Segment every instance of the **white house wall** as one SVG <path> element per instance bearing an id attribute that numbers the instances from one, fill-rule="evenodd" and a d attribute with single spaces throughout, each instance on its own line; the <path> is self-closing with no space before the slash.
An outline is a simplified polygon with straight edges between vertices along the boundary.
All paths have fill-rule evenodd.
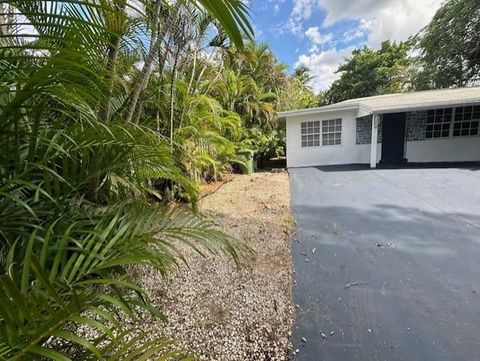
<path id="1" fill-rule="evenodd" d="M 409 162 L 445 162 L 480 161 L 480 136 L 473 136 L 471 137 L 441 138 L 407 142 L 406 149 L 406 157 Z"/>
<path id="2" fill-rule="evenodd" d="M 335 112 L 313 115 L 289 116 L 286 121 L 287 139 L 287 167 L 294 167 L 344 164 L 369 163 L 370 159 L 370 145 L 365 144 L 359 145 L 356 144 L 356 117 L 359 112 L 353 111 L 345 111 L 341 112 Z M 342 118 L 342 144 L 333 146 L 301 147 L 301 122 L 318 121 Z M 377 158 L 381 155 L 381 145 L 378 143 Z"/>

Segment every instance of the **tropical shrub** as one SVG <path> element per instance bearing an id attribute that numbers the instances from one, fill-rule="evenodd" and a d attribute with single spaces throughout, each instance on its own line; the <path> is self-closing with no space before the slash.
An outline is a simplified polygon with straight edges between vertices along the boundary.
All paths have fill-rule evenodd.
<path id="1" fill-rule="evenodd" d="M 189 356 L 176 350 L 168 340 L 152 340 L 125 327 L 122 317 L 136 317 L 142 311 L 158 318 L 162 315 L 151 304 L 147 295 L 129 275 L 126 268 L 131 265 L 149 265 L 164 275 L 182 259 L 175 246 L 176 242 L 184 242 L 201 251 L 229 253 L 237 262 L 242 248 L 227 236 L 216 230 L 210 222 L 181 207 L 169 211 L 162 202 L 166 194 L 150 185 L 157 181 L 174 184 L 195 204 L 196 190 L 177 157 L 176 145 L 140 119 L 143 112 L 138 102 L 151 77 L 151 53 L 157 54 L 161 37 L 165 37 L 171 24 L 171 16 L 183 5 L 160 1 L 142 1 L 136 9 L 126 0 L 44 0 L 13 0 L 0 5 L 10 11 L 8 30 L 0 32 L 0 269 L 0 359 L 10 360 L 69 359 L 112 360 L 181 359 Z M 236 0 L 208 1 L 191 1 L 213 16 L 240 47 L 242 32 L 248 31 L 243 4 Z M 145 63 L 141 73 L 131 67 L 141 57 Z M 77 332 L 80 327 L 96 331 L 90 336 Z M 144 44 L 147 35 L 152 36 L 149 45 Z"/>

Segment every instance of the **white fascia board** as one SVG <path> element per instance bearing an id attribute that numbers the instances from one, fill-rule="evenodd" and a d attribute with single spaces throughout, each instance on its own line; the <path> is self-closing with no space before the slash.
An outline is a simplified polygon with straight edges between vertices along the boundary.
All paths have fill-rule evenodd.
<path id="1" fill-rule="evenodd" d="M 397 112 L 418 111 L 438 108 L 441 107 L 467 106 L 471 105 L 480 104 L 480 99 L 466 99 L 464 100 L 440 101 L 425 102 L 421 104 L 417 104 L 386 107 L 370 107 L 360 103 L 356 103 L 345 105 L 333 105 L 321 107 L 296 110 L 278 112 L 277 114 L 279 118 L 286 118 L 305 115 L 325 114 L 326 113 L 339 112 L 353 110 L 357 111 L 357 117 L 361 117 L 374 114 L 380 114 Z"/>
<path id="2" fill-rule="evenodd" d="M 359 113 L 363 112 L 367 115 L 371 114 L 371 109 L 361 104 L 350 104 L 348 105 L 336 106 L 334 105 L 321 107 L 296 110 L 279 112 L 277 114 L 279 118 L 285 118 L 297 116 L 309 115 L 322 114 L 336 112 L 341 112 L 345 111 L 354 110 L 358 111 Z"/>
<path id="3" fill-rule="evenodd" d="M 371 108 L 364 106 L 360 106 L 358 110 L 357 117 L 358 118 L 371 115 L 374 114 L 374 113 Z"/>
<path id="4" fill-rule="evenodd" d="M 480 104 L 480 99 L 478 100 L 467 99 L 463 101 L 462 100 L 435 102 L 424 103 L 420 105 L 413 105 L 397 107 L 391 107 L 375 108 L 373 111 L 374 114 L 380 114 L 398 112 L 419 111 L 439 108 L 443 108 L 461 106 L 469 106 L 476 105 Z"/>

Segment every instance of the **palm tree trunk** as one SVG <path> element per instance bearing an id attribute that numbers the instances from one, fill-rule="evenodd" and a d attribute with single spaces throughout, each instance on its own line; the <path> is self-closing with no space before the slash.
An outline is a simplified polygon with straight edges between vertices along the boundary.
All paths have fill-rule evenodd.
<path id="1" fill-rule="evenodd" d="M 164 38 L 176 19 L 176 15 L 180 8 L 181 2 L 177 0 L 172 14 L 168 17 L 165 25 L 151 45 L 148 53 L 145 58 L 144 65 L 139 75 L 134 84 L 128 107 L 127 115 L 125 121 L 130 123 L 137 106 L 140 94 L 145 88 L 151 75 L 154 60 Z M 154 26 L 158 28 L 159 18 L 159 13 L 157 12 L 154 16 Z M 157 4 L 161 2 L 161 0 L 157 0 Z M 160 72 L 159 76 L 161 76 Z"/>
<path id="2" fill-rule="evenodd" d="M 194 52 L 193 65 L 192 72 L 188 86 L 187 91 L 187 95 L 190 94 L 190 93 L 194 79 L 196 70 L 197 56 L 197 51 L 195 48 Z"/>
<path id="3" fill-rule="evenodd" d="M 160 116 L 160 108 L 161 92 L 161 88 L 160 83 L 157 89 L 157 95 L 156 114 L 156 127 L 157 133 L 161 134 L 160 133 L 161 129 L 160 128 L 161 123 Z M 159 49 L 158 54 L 158 58 L 159 68 L 162 60 L 161 51 L 161 49 Z M 159 69 L 159 73 L 161 72 L 160 69 Z"/>
<path id="4" fill-rule="evenodd" d="M 206 63 L 202 69 L 197 79 L 196 80 L 196 87 L 198 87 L 198 85 L 201 81 L 206 70 L 209 64 L 210 64 L 214 54 L 215 54 L 216 50 L 214 48 L 211 53 L 210 53 Z M 224 66 L 223 65 L 223 60 L 222 63 L 220 67 Z M 218 73 L 217 74 L 218 76 Z"/>
<path id="5" fill-rule="evenodd" d="M 170 86 L 170 142 L 173 147 L 174 120 L 174 114 L 175 92 L 175 84 L 177 69 L 178 61 L 180 53 L 180 47 L 175 53 L 173 66 L 172 70 L 172 74 Z"/>
<path id="6" fill-rule="evenodd" d="M 194 79 L 196 70 L 197 58 L 197 50 L 195 49 L 194 53 L 193 57 L 194 55 L 193 63 L 192 72 L 187 90 L 186 94 L 187 96 L 187 98 L 190 94 Z M 186 107 L 184 106 L 181 111 L 180 122 L 179 126 L 180 128 L 183 124 L 183 120 L 185 112 Z"/>
<path id="7" fill-rule="evenodd" d="M 165 54 L 162 58 L 162 51 L 161 47 L 159 48 L 158 53 L 158 73 L 162 75 L 164 69 L 167 57 L 167 52 L 169 51 L 171 40 L 172 42 L 172 38 L 171 35 L 167 41 L 165 50 Z M 157 90 L 157 110 L 156 114 L 157 128 L 157 132 L 160 133 L 161 129 L 160 109 L 160 105 L 161 93 L 162 89 L 160 85 Z"/>
<path id="8" fill-rule="evenodd" d="M 103 103 L 100 108 L 99 113 L 99 119 L 104 122 L 106 122 L 110 119 L 111 103 L 116 75 L 116 71 L 118 59 L 119 51 L 118 47 L 121 39 L 117 36 L 112 36 L 111 43 L 108 47 L 107 61 L 106 70 L 107 70 L 106 77 L 106 81 L 108 88 L 108 93 Z"/>
<path id="9" fill-rule="evenodd" d="M 123 34 L 117 33 L 119 34 L 112 34 L 108 47 L 106 71 L 106 81 L 108 88 L 108 93 L 103 103 L 100 108 L 99 113 L 99 119 L 104 122 L 108 121 L 110 117 L 111 106 L 111 102 L 113 94 L 113 90 L 115 82 L 117 65 L 119 53 L 119 46 L 121 38 Z M 115 11 L 118 11 L 118 16 L 122 16 L 125 13 L 127 1 L 125 0 L 121 0 L 121 2 L 115 5 Z"/>

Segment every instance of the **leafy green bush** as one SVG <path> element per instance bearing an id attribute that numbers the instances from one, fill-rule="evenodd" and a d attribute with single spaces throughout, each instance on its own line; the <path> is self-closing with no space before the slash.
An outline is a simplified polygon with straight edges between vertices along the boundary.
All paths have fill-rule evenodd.
<path id="1" fill-rule="evenodd" d="M 165 274 L 183 258 L 174 246 L 178 242 L 187 243 L 199 251 L 229 253 L 237 262 L 242 249 L 232 239 L 215 229 L 212 224 L 191 211 L 169 210 L 162 203 L 149 201 L 164 199 L 165 194 L 150 187 L 154 180 L 176 184 L 193 204 L 196 199 L 196 187 L 185 174 L 176 155 L 175 145 L 152 129 L 126 120 L 136 82 L 130 82 L 120 65 L 133 64 L 132 46 L 151 25 L 149 15 L 151 2 L 146 1 L 140 9 L 128 9 L 131 5 L 123 0 L 81 1 L 20 0 L 0 3 L 13 12 L 12 32 L 0 32 L 0 266 L 0 360 L 73 359 L 144 360 L 155 358 L 161 360 L 186 358 L 190 356 L 175 350 L 170 341 L 150 339 L 125 327 L 122 317 L 135 317 L 145 311 L 156 317 L 161 317 L 143 290 L 127 273 L 129 265 L 148 265 Z M 234 17 L 244 17 L 245 6 L 235 0 L 196 1 L 218 17 L 230 35 L 241 34 Z M 84 328 L 96 331 L 89 336 L 76 330 Z"/>

